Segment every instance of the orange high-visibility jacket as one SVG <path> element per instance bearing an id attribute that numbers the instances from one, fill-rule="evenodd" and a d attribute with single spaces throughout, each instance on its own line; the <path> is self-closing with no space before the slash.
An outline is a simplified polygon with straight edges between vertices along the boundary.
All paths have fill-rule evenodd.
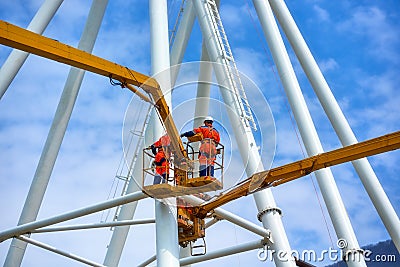
<path id="1" fill-rule="evenodd" d="M 156 141 L 153 145 L 156 147 L 166 147 L 170 145 L 170 137 L 168 135 L 164 135 L 160 137 L 158 141 Z"/>
<path id="2" fill-rule="evenodd" d="M 163 135 L 151 146 L 152 148 L 153 153 L 155 154 L 155 158 L 154 162 L 156 166 L 156 173 L 161 175 L 165 173 L 169 173 L 169 163 L 167 159 L 165 152 L 165 148 L 166 150 L 170 144 L 170 139 L 168 135 Z"/>
<path id="3" fill-rule="evenodd" d="M 155 156 L 155 160 L 154 160 L 156 167 L 156 173 L 161 175 L 165 173 L 169 174 L 169 164 L 167 160 L 163 149 L 161 148 L 159 148 L 157 153 Z"/>
<path id="4" fill-rule="evenodd" d="M 193 136 L 198 133 L 202 133 L 203 137 L 203 140 L 201 141 L 199 157 L 199 161 L 200 165 L 213 165 L 215 160 L 216 150 L 216 146 L 220 141 L 220 136 L 218 131 L 214 128 L 203 125 L 190 131 L 183 134 L 181 135 L 188 137 Z"/>
<path id="5" fill-rule="evenodd" d="M 220 137 L 219 133 L 215 128 L 206 126 L 205 125 L 194 129 L 192 132 L 194 133 L 193 135 L 197 134 L 198 133 L 202 133 L 204 139 L 212 139 L 217 143 L 221 142 L 220 141 Z"/>

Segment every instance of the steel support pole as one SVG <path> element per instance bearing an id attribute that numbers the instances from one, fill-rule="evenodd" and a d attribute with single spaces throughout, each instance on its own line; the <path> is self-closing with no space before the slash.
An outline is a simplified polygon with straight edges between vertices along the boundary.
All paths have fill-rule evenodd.
<path id="1" fill-rule="evenodd" d="M 325 111 L 343 146 L 351 145 L 358 142 L 351 128 L 322 73 L 294 20 L 284 1 L 280 0 L 269 0 L 273 11 L 294 50 L 296 55 Z M 387 230 L 399 252 L 400 250 L 400 221 L 392 205 L 369 162 L 366 158 L 351 162 L 352 163 L 362 182 L 368 194 Z"/>
<path id="2" fill-rule="evenodd" d="M 4 94 L 22 66 L 29 54 L 23 51 L 18 50 L 14 49 L 4 63 L 0 69 L 0 100 Z M 28 26 L 27 30 L 40 34 L 42 34 L 52 18 L 64 0 L 46 0 L 42 5 Z"/>
<path id="3" fill-rule="evenodd" d="M 156 260 L 156 255 L 155 255 L 151 257 L 145 261 L 138 265 L 138 267 L 145 267 L 149 265 Z"/>
<path id="4" fill-rule="evenodd" d="M 259 248 L 263 248 L 265 244 L 266 240 L 259 240 L 257 241 L 253 241 L 232 247 L 222 249 L 215 251 L 209 252 L 205 255 L 199 256 L 190 256 L 180 259 L 181 266 L 191 266 L 191 264 L 197 263 L 205 261 L 223 257 L 252 250 Z M 153 256 L 144 262 L 137 266 L 147 266 L 155 260 L 157 256 Z"/>
<path id="5" fill-rule="evenodd" d="M 128 203 L 146 198 L 148 196 L 142 192 L 136 192 L 120 197 L 109 200 L 89 206 L 75 210 L 59 215 L 49 218 L 23 224 L 7 230 L 0 232 L 0 242 L 12 237 L 29 233 L 34 230 L 40 228 L 66 221 L 77 218 L 94 213 Z"/>
<path id="6" fill-rule="evenodd" d="M 191 250 L 190 246 L 185 246 L 187 247 L 180 247 L 180 262 L 183 259 L 191 256 Z M 179 265 L 182 267 L 189 267 L 192 265 L 188 264 L 186 265 Z"/>
<path id="7" fill-rule="evenodd" d="M 322 146 L 313 123 L 292 66 L 270 6 L 267 1 L 253 0 L 254 5 L 263 29 L 267 42 L 269 46 L 283 84 L 283 86 L 294 114 L 295 119 L 298 125 L 300 133 L 307 151 L 308 156 L 312 156 L 323 152 Z M 363 256 L 343 203 L 332 174 L 329 167 L 315 172 L 316 177 L 338 238 L 343 238 L 347 241 L 348 247 L 344 249 L 345 253 L 352 253 L 355 259 L 350 258 L 347 262 L 349 266 L 366 266 Z"/>
<path id="8" fill-rule="evenodd" d="M 242 159 L 244 163 L 247 175 L 249 176 L 258 171 L 262 171 L 264 168 L 250 127 L 246 125 L 239 115 L 239 104 L 234 98 L 229 88 L 227 76 L 223 68 L 214 65 L 214 69 L 219 84 L 222 97 L 224 102 L 227 106 L 227 111 L 229 118 Z M 276 251 L 286 252 L 289 256 L 291 249 L 279 214 L 272 211 L 277 209 L 272 193 L 270 189 L 267 189 L 254 194 L 254 198 L 259 212 L 263 212 L 261 218 L 264 227 L 271 230 L 274 243 L 271 248 Z M 211 29 L 210 21 L 207 20 L 206 12 L 201 0 L 195 0 L 193 1 L 197 16 L 203 36 L 203 40 L 205 40 L 208 53 L 211 62 L 222 63 L 222 56 L 218 52 L 218 45 L 214 34 Z M 286 266 L 294 266 L 294 261 L 280 259 L 274 254 L 274 260 L 277 266 L 281 267 Z"/>
<path id="9" fill-rule="evenodd" d="M 265 245 L 265 241 L 263 240 L 256 240 L 258 241 L 254 241 L 242 244 L 232 247 L 222 249 L 215 251 L 209 252 L 205 255 L 197 256 L 193 256 L 186 258 L 180 260 L 180 265 L 185 266 L 188 264 L 192 264 L 201 262 L 218 258 L 232 255 L 252 250 L 259 248 L 261 248 Z"/>
<path id="10" fill-rule="evenodd" d="M 24 236 L 19 236 L 15 238 L 17 238 L 22 241 L 26 242 L 44 249 L 63 256 L 74 260 L 90 266 L 101 267 L 106 267 L 93 261 L 88 260 L 79 256 L 64 251 L 35 240 L 32 239 Z"/>
<path id="11" fill-rule="evenodd" d="M 212 63 L 209 62 L 209 58 L 206 46 L 203 40 L 201 59 L 200 65 L 198 82 L 196 100 L 194 120 L 193 127 L 198 127 L 203 124 L 204 118 L 209 115 L 210 89 L 211 85 L 210 85 L 212 78 Z"/>
<path id="12" fill-rule="evenodd" d="M 155 25 L 166 23 L 161 21 L 166 18 L 160 15 L 162 11 L 155 11 L 155 18 L 150 18 L 151 28 L 151 39 L 153 43 L 151 47 L 152 63 L 152 73 L 154 76 L 170 66 L 169 60 L 161 50 L 156 47 L 156 44 L 160 45 L 159 41 L 165 39 L 164 27 L 160 27 Z M 184 12 L 183 17 L 176 36 L 172 49 L 170 61 L 176 64 L 180 64 L 184 55 L 182 51 L 186 48 L 190 32 L 194 22 L 193 11 L 190 2 L 188 2 Z M 130 229 L 129 225 L 124 227 L 116 227 L 113 233 L 104 262 L 104 264 L 111 267 L 118 265 Z M 153 109 L 148 127 L 145 132 L 145 139 L 142 148 L 152 143 L 164 133 L 158 117 Z M 130 182 L 127 189 L 127 194 L 141 189 L 136 185 L 141 184 L 140 179 L 142 175 L 143 156 L 141 152 L 133 168 L 132 179 L 136 179 L 136 182 Z M 174 83 L 180 68 L 174 68 L 171 74 L 172 78 L 167 77 L 165 72 L 156 77 L 162 89 L 170 88 L 170 79 Z M 132 220 L 136 209 L 137 203 L 131 203 L 128 205 L 124 205 L 121 209 L 118 220 Z M 164 92 L 167 103 L 171 106 L 171 92 Z M 164 53 L 170 54 L 168 49 L 163 48 Z M 154 65 L 159 63 L 159 67 Z M 151 15 L 153 11 L 149 10 Z M 168 31 L 166 37 L 168 40 Z M 155 22 L 159 20 L 162 22 Z M 160 63 L 157 61 L 163 61 Z"/>
<path id="13" fill-rule="evenodd" d="M 206 44 L 203 38 L 201 58 L 198 82 L 195 111 L 194 122 L 194 127 L 198 127 L 203 124 L 205 117 L 209 115 L 210 90 L 211 89 L 212 73 L 213 68 L 208 53 Z M 220 4 L 219 0 L 216 3 L 219 9 Z"/>
<path id="14" fill-rule="evenodd" d="M 150 10 L 151 44 L 152 75 L 161 74 L 156 77 L 162 89 L 170 88 L 170 78 L 166 77 L 166 73 L 162 73 L 164 69 L 169 68 L 169 58 L 165 59 L 165 55 L 169 55 L 169 48 L 163 50 L 165 54 L 155 46 L 160 45 L 159 41 L 168 38 L 168 29 L 165 37 L 164 28 L 156 25 L 163 25 L 162 21 L 165 17 L 160 10 Z M 118 266 L 130 228 L 128 225 L 124 227 L 116 227 L 114 231 L 105 257 L 104 264 L 111 267 Z M 148 126 L 145 131 L 145 138 L 140 150 L 153 142 L 163 134 L 163 130 L 158 117 L 153 109 Z M 192 27 L 185 28 L 180 26 L 174 42 L 174 54 L 171 54 L 171 61 L 179 62 L 182 58 L 183 54 L 181 56 L 179 49 L 186 47 L 188 38 L 185 36 Z M 127 193 L 135 192 L 141 189 L 137 186 L 141 184 L 143 160 L 143 155 L 141 152 L 133 167 L 133 173 L 131 179 L 136 179 L 128 184 Z M 124 205 L 121 209 L 118 220 L 131 220 L 135 214 L 137 203 L 131 203 L 128 205 Z M 190 22 L 190 12 L 185 11 L 183 19 L 188 23 Z M 171 94 L 164 92 L 167 103 L 171 105 Z M 153 3 L 150 2 L 150 9 Z M 178 70 L 174 73 L 177 75 Z M 156 63 L 160 65 L 155 66 Z"/>
<path id="15" fill-rule="evenodd" d="M 110 267 L 117 266 L 120 260 L 125 243 L 130 229 L 129 225 L 125 226 L 121 226 L 115 227 L 109 244 L 107 250 L 105 258 L 103 264 Z M 127 188 L 126 193 L 127 194 L 135 192 L 140 192 L 139 184 L 141 184 L 140 178 L 142 175 L 143 153 L 139 153 L 138 157 L 133 167 L 133 172 L 129 178 L 130 180 Z M 132 220 L 134 216 L 138 202 L 136 201 L 122 206 L 119 213 L 118 217 L 118 221 Z M 140 151 L 141 151 L 143 146 L 143 140 L 142 144 L 136 144 L 141 146 Z"/>
<path id="16" fill-rule="evenodd" d="M 195 17 L 195 13 L 192 1 L 187 1 L 182 18 L 171 51 L 171 66 L 173 66 L 171 76 L 171 84 L 175 85 L 178 74 L 179 74 L 180 66 L 176 66 L 177 64 L 181 64 L 194 23 Z M 202 124 L 202 118 L 208 115 L 210 89 L 210 85 L 207 83 L 203 83 L 200 81 L 211 81 L 212 67 L 209 63 L 209 59 L 206 48 L 203 42 L 199 74 L 199 81 L 197 89 L 197 94 L 195 108 L 194 123 L 193 127 L 197 127 Z M 180 259 L 188 257 L 191 255 L 190 246 L 180 248 Z M 192 265 L 187 264 L 183 266 L 189 267 Z"/>
<path id="17" fill-rule="evenodd" d="M 150 32 L 151 54 L 151 65 L 152 73 L 162 88 L 167 104 L 171 107 L 171 78 L 169 69 L 170 67 L 168 28 L 167 0 L 149 0 L 150 20 Z M 179 250 L 178 237 L 177 214 L 176 205 L 169 205 L 155 199 L 156 238 L 156 244 L 157 266 L 164 267 L 179 267 Z M 160 123 L 154 125 L 154 137 L 158 139 L 163 133 L 163 129 Z M 173 203 L 175 199 L 168 200 Z"/>
<path id="18" fill-rule="evenodd" d="M 214 208 L 214 213 L 219 217 L 237 225 L 245 229 L 263 237 L 270 237 L 272 233 L 268 230 L 247 220 L 244 219 L 237 215 L 225 210 L 220 207 L 215 209 Z M 192 196 L 184 196 L 183 198 L 189 203 L 195 206 L 201 205 L 204 201 L 196 197 Z"/>
<path id="19" fill-rule="evenodd" d="M 67 231 L 76 230 L 91 229 L 109 227 L 114 227 L 124 225 L 137 225 L 144 224 L 155 223 L 155 219 L 140 219 L 138 220 L 127 220 L 121 221 L 105 222 L 89 224 L 72 225 L 68 226 L 50 227 L 43 228 L 31 231 L 31 233 L 43 233 L 52 232 Z"/>
<path id="20" fill-rule="evenodd" d="M 186 1 L 186 5 L 183 12 L 182 17 L 171 49 L 170 58 L 170 63 L 173 68 L 171 75 L 171 84 L 174 86 L 179 72 L 180 67 L 175 65 L 181 64 L 183 59 L 190 36 L 194 24 L 195 18 L 195 13 L 193 7 L 192 1 Z"/>
<path id="21" fill-rule="evenodd" d="M 19 225 L 24 223 L 31 222 L 35 220 L 39 211 L 59 150 L 75 103 L 84 74 L 84 71 L 75 68 L 71 68 L 52 124 L 44 147 L 29 191 L 18 223 Z M 82 50 L 90 53 L 93 49 L 108 1 L 109 0 L 93 1 L 88 17 L 78 48 Z M 23 241 L 14 239 L 11 244 L 5 262 L 5 267 L 20 266 L 24 255 L 27 244 Z"/>

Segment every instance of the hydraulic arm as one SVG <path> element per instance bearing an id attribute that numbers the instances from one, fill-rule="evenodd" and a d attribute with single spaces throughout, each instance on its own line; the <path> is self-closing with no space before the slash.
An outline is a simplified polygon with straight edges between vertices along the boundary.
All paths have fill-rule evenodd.
<path id="1" fill-rule="evenodd" d="M 317 170 L 362 158 L 398 149 L 400 148 L 400 131 L 348 146 L 327 152 L 292 163 L 254 174 L 244 181 L 228 191 L 193 209 L 197 217 L 204 218 L 212 210 L 229 202 L 236 199 L 266 188 L 279 185 L 307 175 Z"/>
<path id="2" fill-rule="evenodd" d="M 113 80 L 119 81 L 120 85 L 127 88 L 144 100 L 155 106 L 164 124 L 171 141 L 171 147 L 179 163 L 181 159 L 187 159 L 187 153 L 183 145 L 167 104 L 160 87 L 156 80 L 128 68 L 106 60 L 57 41 L 37 34 L 0 20 L 0 44 L 1 44 L 56 61 L 78 68 L 105 76 Z M 279 185 L 304 176 L 319 169 L 377 154 L 386 152 L 400 148 L 400 131 L 390 134 L 304 159 L 299 161 L 269 170 L 257 173 L 253 175 L 233 188 L 198 206 L 188 208 L 188 216 L 193 220 L 199 220 L 199 231 L 188 235 L 185 239 L 180 239 L 183 243 L 195 240 L 200 237 L 204 237 L 204 218 L 214 209 L 236 199 L 266 188 Z M 191 192 L 189 186 L 179 190 L 185 190 L 175 195 L 195 194 L 197 189 L 194 185 Z M 176 168 L 178 175 L 187 176 L 185 169 Z M 141 93 L 138 88 L 142 89 L 146 94 Z M 182 217 L 186 214 L 181 212 Z M 193 231 L 189 228 L 188 233 Z"/>
<path id="3" fill-rule="evenodd" d="M 0 44 L 1 44 L 53 60 L 107 77 L 111 79 L 118 80 L 122 86 L 127 88 L 136 94 L 145 101 L 149 102 L 156 107 L 164 123 L 167 132 L 171 138 L 171 145 L 177 157 L 182 158 L 186 157 L 186 153 L 171 115 L 161 89 L 156 80 L 152 78 L 123 66 L 117 64 L 54 40 L 40 35 L 14 25 L 0 20 Z M 152 97 L 152 100 L 138 90 L 135 86 L 141 88 Z"/>

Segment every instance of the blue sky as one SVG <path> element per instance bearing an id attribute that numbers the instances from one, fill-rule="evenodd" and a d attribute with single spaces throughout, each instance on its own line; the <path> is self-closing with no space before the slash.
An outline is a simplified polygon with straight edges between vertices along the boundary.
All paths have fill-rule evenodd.
<path id="1" fill-rule="evenodd" d="M 298 1 L 286 0 L 289 8 L 358 140 L 364 140 L 399 130 L 400 126 L 399 102 L 400 66 L 400 2 L 395 0 L 379 1 L 312 0 Z M 123 147 L 121 135 L 125 112 L 132 98 L 130 91 L 111 86 L 106 78 L 86 73 L 75 108 L 38 217 L 42 219 L 107 199 L 116 174 L 118 174 Z M 30 56 L 0 102 L 0 211 L 2 215 L 0 231 L 16 226 L 69 70 L 67 66 L 35 56 Z M 222 1 L 221 15 L 238 68 L 260 88 L 272 111 L 276 129 L 276 151 L 273 165 L 278 166 L 302 158 L 304 149 L 296 134 L 297 129 L 271 56 L 251 2 L 247 0 Z M 97 55 L 145 74 L 150 74 L 149 18 L 147 1 L 117 1 L 110 1 L 93 53 Z M 314 176 L 313 175 L 273 189 L 274 196 L 284 215 L 282 219 L 292 248 L 298 250 L 313 249 L 320 251 L 336 245 L 336 238 Z M 360 245 L 375 243 L 390 238 L 350 163 L 331 168 Z M 102 263 L 111 234 L 109 229 L 53 234 L 36 234 L 34 238 L 59 248 Z M 77 47 L 90 5 L 90 1 L 65 0 L 43 35 Z M 292 51 L 286 43 L 295 71 L 325 151 L 340 147 L 340 143 Z M 399 177 L 399 150 L 370 158 L 370 162 L 397 213 L 400 214 Z M 130 234 L 119 266 L 129 266 L 138 264 L 155 254 L 154 226 L 136 226 Z M 208 230 L 206 239 L 209 251 L 254 240 L 258 237 L 226 222 L 221 222 Z M 43 2 L 38 0 L 26 1 L 19 0 L 13 1 L 0 0 L 0 19 L 25 28 Z M 29 245 L 22 266 L 82 266 L 76 262 Z M 222 264 L 234 266 L 257 266 L 266 265 L 257 259 L 257 250 L 201 264 L 197 266 L 218 266 Z M 223 207 L 259 225 L 253 197 L 245 197 Z M 185 62 L 200 60 L 201 36 L 197 21 L 185 55 Z M 139 203 L 135 218 L 150 218 L 154 216 L 153 201 L 149 199 Z M 98 222 L 106 217 L 106 213 L 99 213 L 65 224 Z M 0 261 L 4 261 L 10 241 L 0 242 Z M 4 62 L 12 49 L 0 45 L 0 65 Z M 171 17 L 182 1 L 169 0 Z M 237 162 L 232 158 L 231 166 Z"/>

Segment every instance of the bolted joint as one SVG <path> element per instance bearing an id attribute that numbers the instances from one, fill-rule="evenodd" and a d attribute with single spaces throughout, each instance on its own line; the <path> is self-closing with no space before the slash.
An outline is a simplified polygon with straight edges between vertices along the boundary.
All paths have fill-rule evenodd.
<path id="1" fill-rule="evenodd" d="M 270 207 L 266 208 L 261 211 L 257 214 L 257 217 L 260 222 L 262 222 L 262 219 L 261 219 L 264 214 L 271 212 L 275 212 L 282 216 L 282 212 L 280 208 L 276 207 Z"/>

